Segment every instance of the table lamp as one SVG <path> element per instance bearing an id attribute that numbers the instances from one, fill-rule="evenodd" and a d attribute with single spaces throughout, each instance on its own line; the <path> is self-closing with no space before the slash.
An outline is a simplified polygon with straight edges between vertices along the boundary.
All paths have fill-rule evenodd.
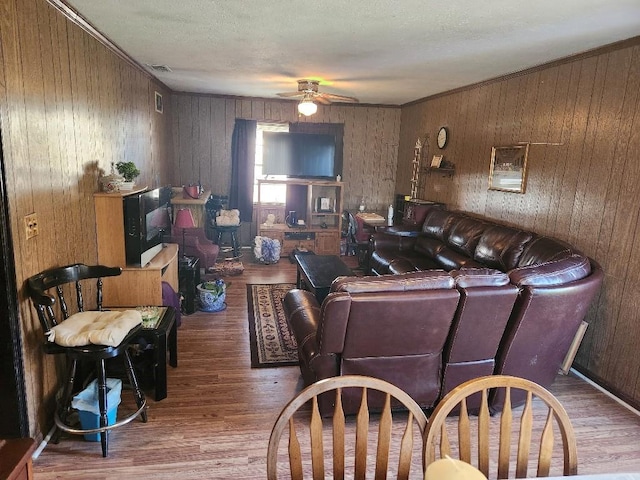
<path id="1" fill-rule="evenodd" d="M 179 209 L 176 214 L 176 216 L 174 224 L 174 228 L 180 228 L 182 231 L 182 256 L 183 260 L 186 256 L 185 247 L 185 229 L 195 227 L 195 222 L 191 210 L 187 209 Z"/>

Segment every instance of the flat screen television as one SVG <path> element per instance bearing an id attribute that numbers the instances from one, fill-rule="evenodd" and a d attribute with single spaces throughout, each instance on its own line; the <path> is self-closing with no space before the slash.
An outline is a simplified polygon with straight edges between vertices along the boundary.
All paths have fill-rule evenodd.
<path id="1" fill-rule="evenodd" d="M 264 132 L 263 143 L 263 162 L 262 171 L 263 175 L 285 175 L 290 177 L 309 178 L 334 178 L 339 172 L 335 172 L 335 158 L 336 144 L 334 135 L 284 132 Z"/>
<path id="2" fill-rule="evenodd" d="M 162 249 L 162 239 L 164 232 L 171 228 L 169 212 L 171 195 L 171 187 L 167 186 L 123 197 L 123 203 L 125 227 L 125 253 L 127 265 L 141 267 L 150 262 Z"/>

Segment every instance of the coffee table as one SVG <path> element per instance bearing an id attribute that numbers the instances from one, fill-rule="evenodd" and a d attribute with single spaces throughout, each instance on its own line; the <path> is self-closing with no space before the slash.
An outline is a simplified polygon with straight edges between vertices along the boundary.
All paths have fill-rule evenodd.
<path id="1" fill-rule="evenodd" d="M 353 276 L 352 270 L 336 255 L 296 255 L 295 259 L 297 266 L 297 287 L 306 289 L 312 292 L 315 296 L 320 304 L 328 294 L 332 283 L 338 276 Z"/>

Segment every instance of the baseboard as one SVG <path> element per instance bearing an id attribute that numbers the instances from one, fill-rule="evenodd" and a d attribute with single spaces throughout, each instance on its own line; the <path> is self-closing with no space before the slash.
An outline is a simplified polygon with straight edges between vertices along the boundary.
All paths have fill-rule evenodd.
<path id="1" fill-rule="evenodd" d="M 55 424 L 49 431 L 32 455 L 32 460 L 36 460 L 44 449 L 48 444 L 49 441 L 53 435 L 56 428 Z"/>
<path id="2" fill-rule="evenodd" d="M 616 396 L 575 369 L 571 367 L 570 371 L 572 374 L 581 379 L 609 397 L 636 415 L 640 417 L 640 411 L 635 408 L 623 400 Z"/>

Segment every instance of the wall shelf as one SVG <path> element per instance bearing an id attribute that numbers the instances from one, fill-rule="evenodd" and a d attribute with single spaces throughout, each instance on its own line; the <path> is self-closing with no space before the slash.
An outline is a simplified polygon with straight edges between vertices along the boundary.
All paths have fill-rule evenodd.
<path id="1" fill-rule="evenodd" d="M 427 167 L 429 168 L 425 168 L 426 173 L 430 175 L 433 173 L 441 174 L 443 176 L 447 176 L 451 177 L 453 176 L 455 172 L 455 168 Z"/>

